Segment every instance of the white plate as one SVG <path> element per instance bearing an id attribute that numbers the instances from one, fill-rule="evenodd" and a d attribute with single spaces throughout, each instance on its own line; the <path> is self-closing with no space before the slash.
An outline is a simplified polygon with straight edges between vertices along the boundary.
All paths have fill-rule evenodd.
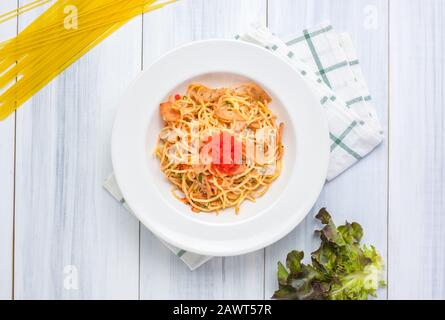
<path id="1" fill-rule="evenodd" d="M 225 40 L 210 40 L 188 44 L 167 54 L 151 66 L 130 86 L 121 102 L 114 124 L 112 139 L 112 160 L 117 181 L 128 204 L 139 220 L 156 235 L 165 241 L 182 249 L 201 254 L 217 256 L 226 256 L 244 254 L 268 246 L 283 237 L 299 224 L 309 211 L 318 197 L 326 178 L 329 155 L 328 130 L 318 99 L 299 74 L 286 62 L 265 49 L 239 41 Z M 267 193 L 255 203 L 245 202 L 241 207 L 240 214 L 236 215 L 233 209 L 224 210 L 219 214 L 193 213 L 189 207 L 175 199 L 171 194 L 171 186 L 159 169 L 159 161 L 153 155 L 158 133 L 163 126 L 158 105 L 171 94 L 185 92 L 187 84 L 193 81 L 199 81 L 209 86 L 231 86 L 250 79 L 261 85 L 273 98 L 271 108 L 285 126 L 283 141 L 285 151 L 283 172 Z"/>

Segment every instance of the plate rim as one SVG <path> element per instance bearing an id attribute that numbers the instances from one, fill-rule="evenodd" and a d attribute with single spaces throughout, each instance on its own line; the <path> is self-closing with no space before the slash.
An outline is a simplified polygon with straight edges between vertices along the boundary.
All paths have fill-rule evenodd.
<path id="1" fill-rule="evenodd" d="M 159 238 L 167 243 L 186 251 L 204 255 L 215 256 L 234 256 L 249 253 L 266 247 L 274 243 L 289 234 L 308 214 L 318 198 L 322 190 L 326 180 L 328 170 L 329 158 L 329 133 L 327 120 L 319 103 L 318 106 L 322 124 L 325 130 L 325 141 L 326 149 L 324 153 L 325 157 L 323 162 L 325 171 L 320 174 L 321 178 L 316 192 L 310 200 L 306 201 L 306 204 L 295 210 L 295 214 L 296 218 L 292 220 L 293 223 L 277 232 L 274 237 L 269 237 L 268 240 L 237 251 L 231 250 L 214 252 L 187 245 L 189 244 L 180 243 L 175 239 L 169 238 L 161 232 L 158 231 L 143 214 L 139 214 L 130 201 L 126 202 L 130 209 L 132 214 L 145 226 Z M 118 170 L 116 170 L 116 161 L 117 163 L 116 152 L 115 137 L 117 124 L 119 120 L 119 116 L 122 111 L 125 98 L 132 90 L 145 74 L 150 72 L 151 69 L 167 57 L 176 52 L 192 46 L 202 45 L 208 43 L 235 43 L 242 46 L 249 46 L 262 51 L 268 55 L 286 64 L 293 69 L 297 76 L 301 77 L 291 63 L 279 57 L 263 47 L 254 44 L 231 39 L 207 39 L 187 43 L 172 49 L 163 54 L 159 57 L 139 74 L 126 89 L 122 95 L 122 97 L 118 102 L 118 107 L 113 124 L 112 130 L 111 149 L 112 163 L 116 181 L 119 187 L 121 186 Z M 120 189 L 123 196 L 127 201 L 127 190 Z M 298 214 L 298 211 L 304 211 L 304 214 Z M 308 84 L 308 90 L 311 85 Z"/>

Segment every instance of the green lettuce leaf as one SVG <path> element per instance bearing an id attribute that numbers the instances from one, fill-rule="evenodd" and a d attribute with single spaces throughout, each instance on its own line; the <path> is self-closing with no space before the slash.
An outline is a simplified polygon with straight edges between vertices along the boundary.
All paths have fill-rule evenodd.
<path id="1" fill-rule="evenodd" d="M 273 295 L 274 299 L 319 300 L 363 300 L 375 295 L 378 288 L 385 285 L 382 279 L 383 271 L 383 261 L 374 246 L 359 245 L 363 235 L 363 229 L 357 222 L 349 223 L 336 227 L 329 213 L 324 208 L 315 216 L 325 226 L 316 232 L 321 241 L 320 247 L 310 255 L 312 264 L 303 264 L 304 252 L 292 250 L 287 256 L 286 267 L 279 261 L 277 273 L 279 288 Z"/>

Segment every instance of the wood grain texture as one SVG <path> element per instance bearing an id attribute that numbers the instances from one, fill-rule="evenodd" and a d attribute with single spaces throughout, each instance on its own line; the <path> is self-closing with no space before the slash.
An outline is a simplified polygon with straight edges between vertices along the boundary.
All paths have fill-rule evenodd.
<path id="1" fill-rule="evenodd" d="M 158 241 L 149 231 L 143 227 L 141 237 L 141 299 L 159 299 L 250 299 L 263 298 L 264 250 L 240 257 L 222 258 L 215 258 L 194 272 L 190 272 L 184 264 Z M 168 50 L 190 41 L 212 38 L 231 38 L 236 34 L 243 31 L 250 23 L 255 21 L 266 22 L 266 0 L 183 0 L 179 2 L 144 17 L 144 66 L 148 65 Z"/>
<path id="2" fill-rule="evenodd" d="M 312 232 L 319 227 L 312 218 L 319 208 L 326 205 L 339 224 L 346 219 L 360 222 L 365 230 L 365 242 L 375 244 L 388 262 L 388 290 L 379 293 L 379 298 L 402 299 L 445 299 L 445 142 L 444 97 L 445 1 L 438 0 L 268 0 L 222 0 L 182 0 L 173 5 L 134 20 L 81 59 L 18 110 L 16 129 L 14 115 L 0 125 L 0 300 L 12 298 L 12 283 L 16 299 L 120 298 L 165 299 L 239 299 L 269 298 L 276 288 L 276 262 L 284 259 L 289 250 L 297 248 L 309 253 L 318 243 Z M 190 41 L 211 38 L 229 38 L 245 29 L 250 22 L 268 20 L 270 28 L 279 35 L 290 34 L 328 18 L 337 30 L 351 33 L 382 124 L 390 138 L 369 156 L 326 186 L 319 200 L 306 220 L 289 235 L 269 248 L 244 256 L 229 258 L 215 258 L 197 270 L 192 272 L 102 189 L 102 182 L 111 171 L 110 134 L 118 99 L 143 66 L 147 66 L 167 51 Z M 11 21 L 0 26 L 0 40 L 11 36 L 16 32 L 17 22 Z M 69 265 L 77 268 L 78 288 L 69 291 L 65 286 L 70 272 Z M 20 30 L 29 23 L 41 10 L 22 15 L 19 21 Z M 16 1 L 0 1 L 0 13 L 14 8 Z M 15 252 L 13 252 L 14 176 L 15 180 Z M 368 21 L 375 12 L 378 18 L 376 28 Z M 16 139 L 16 169 L 14 173 L 14 139 Z M 15 256 L 15 279 L 13 279 L 13 256 Z"/>
<path id="3" fill-rule="evenodd" d="M 6 120 L 0 123 L 0 299 L 12 299 L 13 255 L 13 217 L 14 187 L 14 136 L 15 116 L 14 114 Z M 17 28 L 17 20 L 13 19 L 1 25 L 0 30 L 0 41 L 6 40 L 15 35 Z M 10 1 L 0 1 L 0 13 L 8 12 L 17 8 L 17 3 Z"/>
<path id="4" fill-rule="evenodd" d="M 17 116 L 16 240 L 15 261 L 15 298 L 20 299 L 66 299 L 117 298 L 138 299 L 139 241 L 138 222 L 101 188 L 103 181 L 112 170 L 110 152 L 110 135 L 117 102 L 125 89 L 141 69 L 141 52 L 142 18 L 140 17 L 119 30 L 69 68 L 19 109 Z M 22 29 L 38 12 L 20 17 L 19 24 Z"/>
<path id="5" fill-rule="evenodd" d="M 314 230 L 320 227 L 313 218 L 321 207 L 327 207 L 339 225 L 346 220 L 361 222 L 365 232 L 364 242 L 374 244 L 386 260 L 387 254 L 387 145 L 385 141 L 379 148 L 334 180 L 326 185 L 319 199 L 305 220 L 288 236 L 266 249 L 265 282 L 265 298 L 269 298 L 277 288 L 276 271 L 277 260 L 285 261 L 287 252 L 293 249 L 305 250 L 307 260 L 310 254 L 319 244 L 319 240 L 313 236 Z M 359 56 L 365 77 L 368 83 L 382 125 L 386 132 L 388 125 L 388 71 L 388 2 L 384 0 L 358 0 L 353 1 L 341 0 L 269 0 L 269 26 L 276 34 L 284 36 L 299 32 L 307 27 L 313 26 L 324 20 L 330 20 L 335 29 L 342 32 L 346 31 L 350 33 Z M 377 12 L 377 29 L 370 28 L 369 13 Z M 381 290 L 379 298 L 386 299 L 386 290 Z"/>
<path id="6" fill-rule="evenodd" d="M 389 210 L 390 214 L 389 227 L 389 299 L 445 299 L 445 112 L 444 107 L 445 75 L 445 2 L 438 0 L 415 0 L 405 1 L 391 1 L 391 60 L 390 149 Z"/>

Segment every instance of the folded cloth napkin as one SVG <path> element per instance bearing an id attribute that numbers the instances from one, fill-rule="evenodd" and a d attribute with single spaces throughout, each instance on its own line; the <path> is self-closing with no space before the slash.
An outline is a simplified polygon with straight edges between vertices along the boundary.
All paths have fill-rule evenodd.
<path id="1" fill-rule="evenodd" d="M 318 95 L 328 121 L 331 143 L 331 152 L 327 180 L 330 181 L 373 150 L 383 139 L 383 134 L 374 108 L 371 103 L 371 98 L 358 61 L 351 39 L 348 34 L 337 34 L 327 21 L 311 30 L 303 30 L 302 35 L 289 37 L 287 43 L 271 33 L 267 28 L 259 26 L 252 26 L 246 35 L 237 36 L 238 39 L 254 43 L 267 48 L 291 63 L 299 73 L 303 76 Z"/>
<path id="2" fill-rule="evenodd" d="M 208 256 L 200 255 L 183 250 L 175 247 L 161 240 L 160 241 L 176 255 L 192 270 L 197 268 L 212 258 Z M 132 212 L 125 200 L 119 188 L 115 178 L 114 174 L 111 174 L 106 180 L 103 186 L 112 196 L 124 206 L 124 208 L 130 212 Z"/>
<path id="3" fill-rule="evenodd" d="M 283 40 L 274 35 L 265 27 L 254 25 L 243 35 L 237 35 L 236 39 L 257 44 L 273 52 L 289 62 L 307 81 L 310 86 L 318 96 L 328 121 L 331 143 L 331 152 L 327 180 L 331 180 L 364 157 L 383 141 L 383 133 L 357 57 L 350 36 L 346 33 L 337 34 L 329 23 L 326 22 L 310 30 L 303 30 L 301 35 L 289 37 Z M 182 250 L 164 242 L 167 247 L 175 254 L 193 271 L 211 258 Z M 105 181 L 104 188 L 107 190 L 131 212 L 130 208 L 126 205 L 113 174 Z"/>

